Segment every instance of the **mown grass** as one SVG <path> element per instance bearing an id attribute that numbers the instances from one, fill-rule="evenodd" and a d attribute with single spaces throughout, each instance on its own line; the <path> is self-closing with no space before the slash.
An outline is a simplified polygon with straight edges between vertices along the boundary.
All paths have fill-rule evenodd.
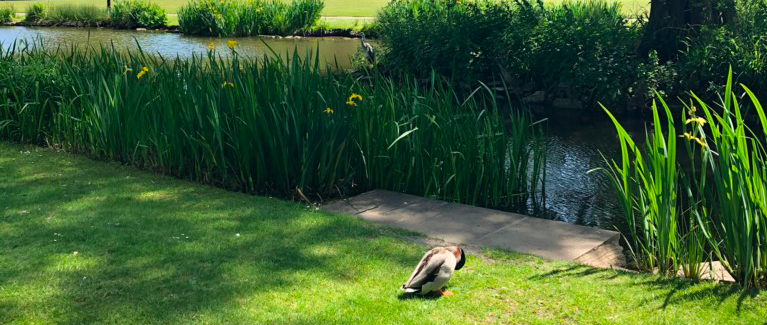
<path id="1" fill-rule="evenodd" d="M 325 16 L 342 16 L 371 17 L 375 16 L 378 10 L 387 4 L 390 0 L 362 0 L 358 1 L 346 0 L 325 0 L 325 10 L 321 13 Z M 106 0 L 45 0 L 41 1 L 31 0 L 26 0 L 22 1 L 6 1 L 2 2 L 16 6 L 17 10 L 23 10 L 31 3 L 50 3 L 65 2 L 71 4 L 91 4 L 106 7 Z M 626 13 L 644 12 L 649 9 L 649 0 L 622 0 L 623 8 Z M 182 6 L 189 2 L 188 0 L 153 0 L 152 2 L 157 4 L 164 8 L 168 13 L 177 13 Z M 562 2 L 564 0 L 544 0 L 544 2 L 553 4 Z M 283 0 L 288 3 L 291 0 Z"/>
<path id="2" fill-rule="evenodd" d="M 753 324 L 762 322 L 767 309 L 765 291 L 743 290 L 737 286 L 666 279 L 646 274 L 633 274 L 550 261 L 487 249 L 482 256 L 470 255 L 465 268 L 456 273 L 449 286 L 456 294 L 455 298 L 402 300 L 398 286 L 407 278 L 426 247 L 401 240 L 397 231 L 381 228 L 354 218 L 324 213 L 289 202 L 235 193 L 152 174 L 114 163 L 98 162 L 48 149 L 0 142 L 0 281 L 0 323 L 72 323 L 175 324 L 287 323 L 298 324 L 335 323 L 363 324 L 468 323 L 622 323 L 627 324 L 666 323 L 707 324 L 712 322 Z"/>

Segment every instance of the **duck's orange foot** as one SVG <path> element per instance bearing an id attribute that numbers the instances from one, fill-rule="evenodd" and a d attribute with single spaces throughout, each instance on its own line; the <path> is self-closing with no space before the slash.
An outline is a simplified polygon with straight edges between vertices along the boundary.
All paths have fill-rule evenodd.
<path id="1" fill-rule="evenodd" d="M 449 297 L 454 296 L 454 293 L 451 291 L 449 291 L 442 289 L 440 291 L 441 296 Z"/>

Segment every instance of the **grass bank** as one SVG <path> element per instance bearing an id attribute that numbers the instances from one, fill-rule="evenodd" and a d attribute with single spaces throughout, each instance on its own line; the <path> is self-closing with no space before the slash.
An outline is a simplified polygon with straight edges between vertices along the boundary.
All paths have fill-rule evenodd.
<path id="1" fill-rule="evenodd" d="M 328 214 L 284 201 L 235 193 L 148 173 L 113 163 L 105 163 L 34 146 L 21 146 L 0 142 L 0 278 L 0 324 L 118 322 L 122 324 L 341 323 L 527 323 L 668 323 L 707 324 L 714 320 L 720 323 L 761 323 L 767 310 L 767 297 L 763 291 L 743 290 L 736 286 L 666 279 L 646 274 L 631 274 L 564 263 L 545 262 L 537 258 L 498 251 L 484 251 L 482 256 L 470 255 L 465 268 L 456 273 L 449 286 L 458 295 L 448 299 L 400 299 L 398 286 L 407 278 L 426 247 L 399 239 L 400 232 L 378 227 L 354 218 Z"/>

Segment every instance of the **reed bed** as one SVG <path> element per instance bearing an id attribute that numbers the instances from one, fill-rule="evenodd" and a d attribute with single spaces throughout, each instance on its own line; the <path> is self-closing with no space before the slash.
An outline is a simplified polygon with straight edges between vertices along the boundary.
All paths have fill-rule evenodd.
<path id="1" fill-rule="evenodd" d="M 624 234 L 637 266 L 646 270 L 656 270 L 669 275 L 683 274 L 696 279 L 701 276 L 701 262 L 720 261 L 739 283 L 749 286 L 767 286 L 767 162 L 767 151 L 764 146 L 767 138 L 767 120 L 763 107 L 752 91 L 745 86 L 741 86 L 745 100 L 742 105 L 735 96 L 731 71 L 721 102 L 716 105 L 707 104 L 693 93 L 681 117 L 682 129 L 678 131 L 668 105 L 660 99 L 662 111 L 657 104 L 653 106 L 654 128 L 648 135 L 646 144 L 642 147 L 638 146 L 610 113 L 621 140 L 622 158 L 620 162 L 612 161 L 606 170 L 613 180 L 614 189 L 623 205 L 623 212 L 630 230 Z M 681 139 L 687 158 L 685 164 L 677 161 L 677 137 Z M 744 105 L 759 120 L 747 123 L 743 109 Z"/>
<path id="2" fill-rule="evenodd" d="M 376 74 L 364 82 L 348 74 L 325 73 L 316 58 L 301 59 L 297 52 L 288 60 L 267 56 L 256 61 L 236 56 L 236 44 L 232 44 L 234 59 L 221 59 L 213 49 L 208 56 L 170 60 L 137 52 L 120 53 L 111 48 L 42 50 L 39 46 L 27 44 L 12 47 L 0 56 L 0 90 L 0 139 L 46 144 L 95 157 L 114 160 L 236 190 L 314 201 L 379 188 L 512 211 L 524 211 L 532 201 L 540 200 L 540 183 L 545 156 L 538 140 L 542 132 L 523 111 L 504 118 L 487 89 L 481 88 L 468 98 L 460 99 L 451 87 L 436 81 L 426 89 L 414 80 L 394 81 Z"/>
<path id="3" fill-rule="evenodd" d="M 8 6 L 2 5 L 4 6 L 0 6 L 0 23 L 8 23 L 12 21 L 15 16 L 15 10 L 13 6 Z"/>
<path id="4" fill-rule="evenodd" d="M 275 0 L 258 0 L 252 1 L 230 0 L 194 0 L 182 7 L 178 13 L 180 29 L 184 34 L 214 36 L 247 36 L 267 34 L 272 35 L 285 35 L 307 30 L 316 24 L 319 20 L 324 4 L 323 0 L 298 0 L 288 3 Z"/>

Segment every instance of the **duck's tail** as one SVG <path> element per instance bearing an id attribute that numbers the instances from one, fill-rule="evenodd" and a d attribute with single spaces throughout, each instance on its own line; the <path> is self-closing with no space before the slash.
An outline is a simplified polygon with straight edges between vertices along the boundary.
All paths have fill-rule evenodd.
<path id="1" fill-rule="evenodd" d="M 420 287 L 416 288 L 405 287 L 405 285 L 404 285 L 400 288 L 406 293 L 418 293 L 422 290 L 421 289 Z"/>

